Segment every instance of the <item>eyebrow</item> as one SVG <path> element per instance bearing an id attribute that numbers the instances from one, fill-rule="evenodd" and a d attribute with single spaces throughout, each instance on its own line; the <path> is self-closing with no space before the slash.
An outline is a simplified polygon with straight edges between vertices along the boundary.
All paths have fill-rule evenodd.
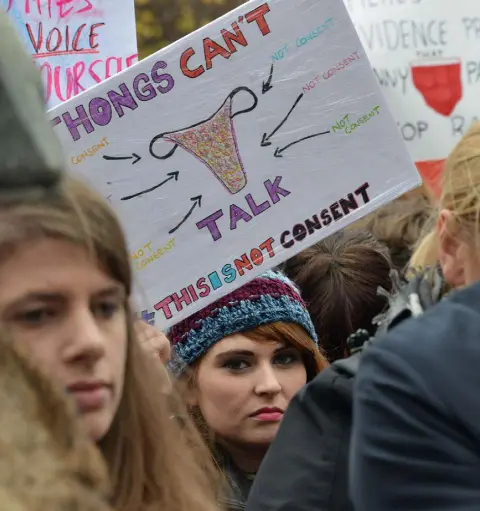
<path id="1" fill-rule="evenodd" d="M 95 298 L 103 298 L 112 296 L 115 297 L 119 297 L 124 298 L 126 293 L 125 294 L 125 289 L 120 285 L 113 285 L 111 286 L 103 289 L 94 294 Z"/>
<path id="2" fill-rule="evenodd" d="M 68 294 L 60 292 L 31 292 L 21 297 L 9 306 L 9 309 L 17 307 L 32 301 L 41 302 L 60 303 L 66 301 L 68 298 Z M 117 297 L 124 298 L 125 292 L 120 285 L 112 285 L 94 293 L 94 298 L 99 299 L 111 297 Z"/>
<path id="3" fill-rule="evenodd" d="M 240 356 L 251 357 L 256 355 L 252 351 L 246 350 L 230 349 L 216 355 L 215 359 L 222 359 L 227 358 L 233 356 Z M 276 354 L 285 350 L 293 347 L 291 345 L 284 344 L 275 349 L 274 354 Z"/>

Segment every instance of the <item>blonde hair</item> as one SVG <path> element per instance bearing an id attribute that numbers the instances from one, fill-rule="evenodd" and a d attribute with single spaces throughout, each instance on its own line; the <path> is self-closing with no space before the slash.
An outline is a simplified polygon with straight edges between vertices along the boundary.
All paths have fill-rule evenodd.
<path id="1" fill-rule="evenodd" d="M 58 511 L 68 509 L 80 511 L 113 511 L 107 503 L 108 487 L 107 468 L 99 452 L 88 438 L 81 423 L 77 419 L 77 413 L 71 402 L 66 400 L 64 389 L 56 385 L 42 373 L 39 367 L 33 364 L 28 354 L 19 343 L 14 343 L 4 332 L 0 332 L 0 406 L 2 413 L 0 424 L 0 499 L 3 509 L 29 511 Z"/>
<path id="2" fill-rule="evenodd" d="M 436 226 L 439 210 L 446 209 L 452 212 L 455 221 L 447 226 L 453 234 L 458 236 L 462 232 L 477 244 L 480 238 L 480 123 L 476 122 L 465 135 L 450 154 L 445 164 L 442 179 L 442 192 L 436 208 L 431 217 L 430 230 L 419 242 L 411 258 L 410 267 L 421 270 L 433 266 L 437 263 L 439 250 L 439 241 Z"/>
<path id="3" fill-rule="evenodd" d="M 407 267 L 414 248 L 425 231 L 425 227 L 431 214 L 431 208 L 429 198 L 421 190 L 401 197 L 376 210 L 362 219 L 350 225 L 346 230 L 350 231 L 357 230 L 364 230 L 370 232 L 377 241 L 383 243 L 388 247 L 393 265 L 399 272 L 403 272 Z"/>
<path id="4" fill-rule="evenodd" d="M 166 387 L 166 371 L 142 349 L 133 329 L 133 318 L 128 297 L 124 303 L 127 319 L 128 343 L 124 392 L 117 412 L 110 429 L 99 445 L 108 467 L 112 488 L 111 502 L 116 511 L 144 511 L 152 509 L 162 509 L 170 511 L 209 511 L 216 506 L 212 478 L 215 472 L 208 462 L 208 451 L 202 451 L 202 441 L 192 423 L 185 419 L 181 428 L 174 417 L 187 415 L 180 400 L 161 391 Z M 124 286 L 128 296 L 131 292 L 132 280 L 129 255 L 123 232 L 115 214 L 103 198 L 86 185 L 71 178 L 66 178 L 59 188 L 40 195 L 29 195 L 9 201 L 2 196 L 0 203 L 0 262 L 27 244 L 46 238 L 65 240 L 88 250 L 105 272 Z"/>

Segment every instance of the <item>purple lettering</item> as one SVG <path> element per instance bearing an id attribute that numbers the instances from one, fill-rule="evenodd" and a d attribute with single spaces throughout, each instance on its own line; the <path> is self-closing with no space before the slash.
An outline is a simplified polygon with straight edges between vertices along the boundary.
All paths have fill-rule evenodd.
<path id="1" fill-rule="evenodd" d="M 123 117 L 124 113 L 123 107 L 129 108 L 131 110 L 135 110 L 138 106 L 138 105 L 133 97 L 126 84 L 122 83 L 119 87 L 122 94 L 112 90 L 107 93 L 107 94 L 119 117 Z"/>
<path id="2" fill-rule="evenodd" d="M 140 101 L 148 101 L 154 98 L 157 94 L 154 87 L 149 82 L 149 77 L 145 73 L 141 73 L 135 77 L 133 83 L 133 87 L 135 94 Z M 140 82 L 144 82 L 145 84 L 141 89 L 140 87 Z"/>
<path id="3" fill-rule="evenodd" d="M 89 110 L 90 116 L 95 123 L 99 126 L 104 126 L 108 125 L 112 118 L 112 109 L 110 103 L 106 99 L 97 97 L 92 99 L 89 104 Z"/>
<path id="4" fill-rule="evenodd" d="M 270 180 L 264 181 L 264 185 L 274 205 L 275 204 L 280 201 L 279 195 L 287 197 L 291 192 L 279 186 L 282 178 L 281 176 L 277 176 L 273 184 Z"/>
<path id="5" fill-rule="evenodd" d="M 78 115 L 79 116 L 75 119 L 72 118 L 69 112 L 62 113 L 62 118 L 70 133 L 74 141 L 80 140 L 81 136 L 78 129 L 78 126 L 83 125 L 87 134 L 89 134 L 93 132 L 95 128 L 90 120 L 86 111 L 83 105 L 81 105 L 75 108 Z"/>
<path id="6" fill-rule="evenodd" d="M 252 218 L 252 216 L 250 215 L 241 208 L 234 204 L 230 206 L 230 230 L 236 230 L 238 221 L 243 219 L 245 222 L 249 222 Z"/>
<path id="7" fill-rule="evenodd" d="M 223 211 L 220 209 L 204 219 L 196 223 L 196 225 L 199 230 L 205 227 L 207 227 L 211 234 L 214 242 L 222 238 L 222 236 L 216 222 L 219 219 L 223 216 Z"/>
<path id="8" fill-rule="evenodd" d="M 249 205 L 254 216 L 257 216 L 271 206 L 269 202 L 267 201 L 264 202 L 258 205 L 255 202 L 251 194 L 247 194 L 245 197 L 248 204 Z"/>
<path id="9" fill-rule="evenodd" d="M 159 74 L 158 71 L 167 67 L 166 62 L 162 61 L 158 61 L 153 67 L 151 72 L 152 80 L 157 84 L 161 84 L 162 82 L 166 82 L 166 85 L 159 85 L 157 88 L 158 91 L 163 94 L 167 93 L 173 89 L 175 82 L 173 78 L 170 74 L 164 73 L 166 74 Z"/>

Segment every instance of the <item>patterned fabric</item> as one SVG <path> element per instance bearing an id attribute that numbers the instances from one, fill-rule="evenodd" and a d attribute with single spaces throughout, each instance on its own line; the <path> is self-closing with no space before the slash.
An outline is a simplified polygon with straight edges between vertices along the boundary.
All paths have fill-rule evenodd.
<path id="1" fill-rule="evenodd" d="M 287 277 L 280 273 L 272 271 L 268 271 L 240 288 L 225 296 L 188 318 L 173 327 L 168 334 L 175 351 L 175 360 L 181 359 L 186 365 L 191 365 L 207 352 L 212 345 L 230 335 L 255 328 L 259 326 L 276 322 L 286 322 L 295 323 L 303 327 L 317 344 L 318 342 L 314 327 L 305 305 L 296 287 Z M 177 363 L 173 369 L 177 373 L 181 366 Z"/>

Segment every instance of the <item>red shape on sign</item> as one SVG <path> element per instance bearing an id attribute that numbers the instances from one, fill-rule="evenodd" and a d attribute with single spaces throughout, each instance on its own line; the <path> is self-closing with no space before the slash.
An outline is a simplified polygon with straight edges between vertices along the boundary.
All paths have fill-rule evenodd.
<path id="1" fill-rule="evenodd" d="M 449 116 L 453 111 L 463 95 L 461 76 L 461 59 L 439 59 L 429 59 L 417 61 L 411 64 L 412 77 L 414 86 L 422 95 L 427 105 L 438 113 L 445 116 Z"/>
<path id="2" fill-rule="evenodd" d="M 419 161 L 415 162 L 418 170 L 424 182 L 431 191 L 432 191 L 436 198 L 440 197 L 442 192 L 441 188 L 442 174 L 445 161 L 443 158 L 438 160 L 431 160 Z"/>

